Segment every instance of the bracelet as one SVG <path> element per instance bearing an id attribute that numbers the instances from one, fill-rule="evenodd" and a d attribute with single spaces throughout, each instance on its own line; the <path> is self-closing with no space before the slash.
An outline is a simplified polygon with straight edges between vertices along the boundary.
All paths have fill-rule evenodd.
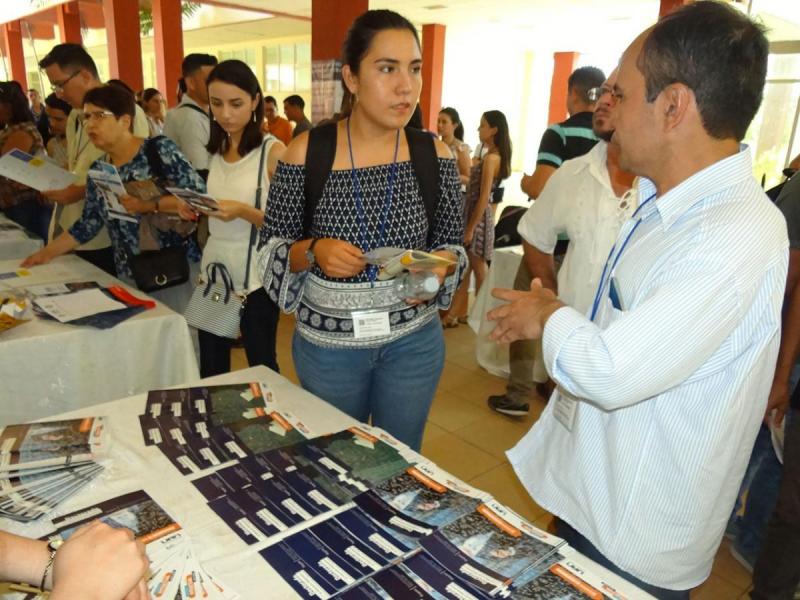
<path id="1" fill-rule="evenodd" d="M 46 545 L 50 552 L 48 561 L 44 569 L 43 575 L 40 583 L 39 590 L 43 592 L 45 589 L 45 584 L 48 576 L 54 564 L 55 557 L 58 550 L 61 545 L 61 541 L 51 541 Z"/>
<path id="2" fill-rule="evenodd" d="M 160 198 L 157 198 L 155 202 L 155 207 L 154 214 L 157 214 L 161 211 L 159 211 L 159 206 Z"/>

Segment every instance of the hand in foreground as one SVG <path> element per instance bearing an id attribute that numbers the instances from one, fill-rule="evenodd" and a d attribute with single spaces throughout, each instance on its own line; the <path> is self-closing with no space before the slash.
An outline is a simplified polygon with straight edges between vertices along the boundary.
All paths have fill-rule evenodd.
<path id="1" fill-rule="evenodd" d="M 234 200 L 218 200 L 219 209 L 215 211 L 204 211 L 209 217 L 216 218 L 226 222 L 231 221 L 242 216 L 241 209 L 246 206 L 241 202 Z"/>
<path id="2" fill-rule="evenodd" d="M 431 272 L 436 275 L 439 281 L 439 286 L 443 285 L 448 269 L 447 265 L 442 267 L 436 267 L 422 270 L 410 268 L 408 272 L 415 272 L 424 271 Z M 428 300 L 424 300 L 413 298 L 407 298 L 406 301 L 407 304 L 412 306 L 428 302 Z"/>
<path id="3" fill-rule="evenodd" d="M 143 214 L 150 213 L 155 211 L 155 203 L 144 201 L 131 195 L 125 194 L 118 199 L 125 209 L 130 214 Z"/>
<path id="4" fill-rule="evenodd" d="M 541 338 L 546 321 L 552 313 L 565 305 L 559 301 L 553 291 L 543 287 L 539 278 L 532 280 L 530 292 L 496 288 L 492 290 L 492 295 L 499 299 L 508 301 L 508 304 L 495 308 L 487 313 L 488 320 L 498 322 L 490 334 L 490 339 L 504 343 L 508 343 L 523 339 L 536 339 Z"/>
<path id="5" fill-rule="evenodd" d="M 196 221 L 199 217 L 198 211 L 193 208 L 190 204 L 184 201 L 179 200 L 177 204 L 177 213 L 181 219 L 188 221 Z"/>
<path id="6" fill-rule="evenodd" d="M 20 267 L 30 267 L 48 263 L 54 258 L 49 251 L 47 245 L 45 247 L 30 255 L 21 262 Z"/>
<path id="7" fill-rule="evenodd" d="M 769 424 L 770 416 L 774 409 L 772 416 L 772 421 L 775 426 L 779 426 L 783 420 L 790 403 L 790 391 L 788 381 L 780 381 L 774 380 L 769 394 L 767 407 L 764 418 L 764 423 Z"/>
<path id="8" fill-rule="evenodd" d="M 85 186 L 73 184 L 59 190 L 50 190 L 42 192 L 42 195 L 49 200 L 59 204 L 71 204 L 84 198 L 85 192 Z"/>
<path id="9" fill-rule="evenodd" d="M 362 251 L 346 241 L 329 238 L 324 238 L 319 240 L 314 247 L 314 252 L 317 263 L 325 274 L 331 277 L 342 278 L 355 276 L 363 270 L 367 264 Z"/>
<path id="10" fill-rule="evenodd" d="M 78 529 L 57 552 L 53 568 L 53 591 L 50 596 L 50 600 L 69 600 L 77 598 L 104 600 L 146 600 L 150 598 L 145 579 L 149 565 L 142 543 L 135 540 L 132 532 L 126 528 L 115 529 L 99 521 L 95 521 Z"/>

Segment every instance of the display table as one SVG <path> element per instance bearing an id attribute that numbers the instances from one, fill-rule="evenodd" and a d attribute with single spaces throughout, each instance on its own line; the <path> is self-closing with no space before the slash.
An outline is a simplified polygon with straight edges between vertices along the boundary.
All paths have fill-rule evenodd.
<path id="1" fill-rule="evenodd" d="M 0 334 L 0 425 L 29 421 L 149 390 L 197 380 L 199 372 L 189 330 L 184 318 L 158 302 L 156 308 L 145 311 L 107 330 L 75 326 L 38 318 Z M 49 264 L 27 269 L 29 275 L 13 276 L 19 269 L 20 259 L 0 260 L 0 287 L 23 288 L 30 285 L 84 281 L 96 281 L 103 285 L 125 285 L 93 265 L 73 255 L 58 258 Z M 142 292 L 131 290 L 137 297 L 146 298 Z"/>
<path id="2" fill-rule="evenodd" d="M 58 514 L 64 514 L 111 497 L 142 489 L 169 512 L 190 536 L 196 553 L 207 569 L 237 591 L 243 600 L 296 598 L 295 591 L 256 553 L 270 542 L 248 546 L 208 507 L 204 499 L 186 477 L 181 476 L 157 448 L 144 446 L 138 417 L 145 410 L 146 394 L 82 408 L 57 417 L 66 418 L 95 415 L 108 415 L 111 438 L 110 457 L 102 461 L 107 470 L 87 488 L 58 507 Z M 356 423 L 353 419 L 295 385 L 280 375 L 262 366 L 239 371 L 208 379 L 204 383 L 214 384 L 259 381 L 267 381 L 280 407 L 291 412 L 316 434 L 338 431 Z M 28 536 L 42 536 L 50 530 L 47 521 L 24 525 L 0 518 L 0 528 Z M 651 597 L 612 575 L 616 587 L 630 600 Z M 606 574 L 605 570 L 587 560 L 598 573 Z M 13 597 L 10 593 L 6 596 L 0 587 L 0 597 Z"/>
<path id="3" fill-rule="evenodd" d="M 489 335 L 496 324 L 485 319 L 487 312 L 504 303 L 491 296 L 491 290 L 495 288 L 512 288 L 523 253 L 522 246 L 514 246 L 495 250 L 491 266 L 485 281 L 476 297 L 469 315 L 469 326 L 477 333 L 476 344 L 476 357 L 478 364 L 492 374 L 500 377 L 507 378 L 509 374 L 509 344 L 499 344 L 489 339 Z"/>
<path id="4" fill-rule="evenodd" d="M 43 245 L 43 241 L 31 233 L 27 231 L 21 226 L 4 215 L 0 212 L 0 260 L 13 259 L 22 259 L 39 250 Z"/>

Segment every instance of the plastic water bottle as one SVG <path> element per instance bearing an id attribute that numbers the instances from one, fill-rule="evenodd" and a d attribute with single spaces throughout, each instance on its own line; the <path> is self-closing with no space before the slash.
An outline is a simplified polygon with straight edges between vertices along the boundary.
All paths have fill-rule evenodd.
<path id="1" fill-rule="evenodd" d="M 428 271 L 419 271 L 417 272 L 403 272 L 395 278 L 394 289 L 398 296 L 403 299 L 429 300 L 436 296 L 440 286 L 440 282 L 438 276 L 432 272 Z"/>

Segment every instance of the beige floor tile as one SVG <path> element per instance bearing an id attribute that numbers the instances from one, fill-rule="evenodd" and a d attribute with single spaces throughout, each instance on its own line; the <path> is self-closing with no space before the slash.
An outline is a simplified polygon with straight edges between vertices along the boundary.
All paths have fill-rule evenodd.
<path id="1" fill-rule="evenodd" d="M 463 385 L 477 382 L 481 382 L 485 380 L 487 376 L 484 372 L 477 371 L 462 367 L 450 361 L 446 361 L 439 383 L 438 390 L 451 391 Z"/>
<path id="2" fill-rule="evenodd" d="M 487 398 L 491 395 L 496 395 L 505 393 L 506 387 L 506 380 L 488 374 L 482 375 L 475 373 L 469 377 L 465 377 L 465 380 L 455 385 L 451 390 L 454 394 L 458 395 L 479 406 L 486 407 Z"/>
<path id="3" fill-rule="evenodd" d="M 450 363 L 472 372 L 476 372 L 482 374 L 487 374 L 480 365 L 479 365 L 475 356 L 474 350 L 456 354 L 446 354 L 446 363 Z"/>
<path id="4" fill-rule="evenodd" d="M 485 419 L 487 411 L 469 402 L 463 398 L 446 391 L 439 391 L 434 400 L 427 420 L 448 431 L 452 432 L 471 424 Z"/>
<path id="5" fill-rule="evenodd" d="M 428 421 L 425 428 L 423 436 L 423 446 L 427 443 L 429 443 L 448 432 L 441 427 L 429 421 Z"/>
<path id="6" fill-rule="evenodd" d="M 506 460 L 505 452 L 514 446 L 517 442 L 527 431 L 525 427 L 497 415 L 485 408 L 486 418 L 456 430 L 455 435 L 502 460 Z"/>
<path id="7" fill-rule="evenodd" d="M 547 512 L 536 504 L 519 481 L 509 463 L 504 463 L 469 481 L 470 485 L 489 493 L 500 502 L 508 506 L 518 514 L 532 523 Z"/>
<path id="8" fill-rule="evenodd" d="M 718 551 L 712 568 L 712 572 L 725 580 L 742 589 L 745 589 L 751 585 L 752 579 L 750 572 L 745 569 L 730 553 L 730 542 L 726 539 L 724 539 Z"/>
<path id="9" fill-rule="evenodd" d="M 712 573 L 709 578 L 700 586 L 692 591 L 690 595 L 691 600 L 737 600 L 745 590 Z"/>
<path id="10" fill-rule="evenodd" d="M 465 442 L 448 431 L 433 439 L 423 441 L 422 452 L 424 456 L 455 476 L 465 481 L 469 481 L 481 474 L 486 472 L 501 463 L 500 459 Z"/>
<path id="11" fill-rule="evenodd" d="M 550 513 L 545 511 L 542 515 L 537 518 L 533 523 L 536 527 L 543 531 L 548 531 L 553 518 L 553 515 Z"/>

